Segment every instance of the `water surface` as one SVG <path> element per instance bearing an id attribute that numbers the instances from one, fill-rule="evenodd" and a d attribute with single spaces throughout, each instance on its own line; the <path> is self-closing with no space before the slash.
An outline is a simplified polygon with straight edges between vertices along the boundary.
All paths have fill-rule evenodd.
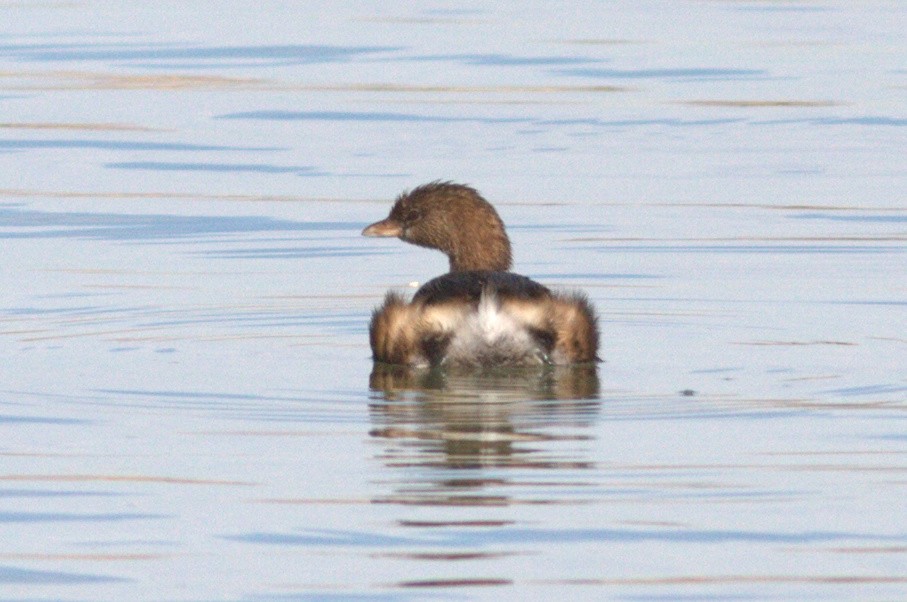
<path id="1" fill-rule="evenodd" d="M 905 9 L 899 2 L 728 2 L 615 2 L 569 8 L 539 3 L 397 7 L 376 3 L 334 3 L 330 10 L 274 2 L 146 4 L 0 3 L 0 432 L 0 600 L 172 600 L 176 601 L 552 599 L 900 599 L 907 596 L 907 421 L 907 215 Z M 589 369 L 463 375 L 373 367 L 367 341 L 368 316 L 389 287 L 406 291 L 448 269 L 440 253 L 358 235 L 364 226 L 384 216 L 397 193 L 436 178 L 472 183 L 494 202 L 510 230 L 518 271 L 556 288 L 585 290 L 600 313 L 603 364 Z"/>

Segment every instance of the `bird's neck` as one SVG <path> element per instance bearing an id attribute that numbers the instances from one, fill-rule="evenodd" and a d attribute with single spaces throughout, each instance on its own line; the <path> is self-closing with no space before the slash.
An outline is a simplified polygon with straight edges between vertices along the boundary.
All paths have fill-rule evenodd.
<path id="1" fill-rule="evenodd" d="M 504 239 L 479 241 L 475 244 L 453 250 L 447 252 L 449 260 L 451 272 L 473 271 L 477 270 L 494 271 L 508 271 L 512 264 L 509 241 Z"/>

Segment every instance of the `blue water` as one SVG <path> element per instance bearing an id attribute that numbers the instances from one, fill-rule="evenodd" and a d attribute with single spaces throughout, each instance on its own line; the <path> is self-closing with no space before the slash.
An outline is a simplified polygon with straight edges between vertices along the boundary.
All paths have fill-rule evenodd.
<path id="1" fill-rule="evenodd" d="M 507 3 L 415 7 L 370 3 L 222 2 L 80 4 L 31 2 L 0 3 L 0 566 L 0 601 L 167 600 L 171 601 L 564 599 L 693 600 L 907 599 L 907 436 L 907 182 L 905 5 L 895 2 L 685 2 Z M 439 178 L 473 184 L 496 206 L 512 236 L 516 270 L 559 289 L 583 289 L 600 313 L 603 362 L 597 368 L 479 375 L 416 373 L 372 365 L 367 334 L 368 317 L 389 288 L 407 293 L 449 267 L 440 252 L 359 236 L 403 191 Z"/>

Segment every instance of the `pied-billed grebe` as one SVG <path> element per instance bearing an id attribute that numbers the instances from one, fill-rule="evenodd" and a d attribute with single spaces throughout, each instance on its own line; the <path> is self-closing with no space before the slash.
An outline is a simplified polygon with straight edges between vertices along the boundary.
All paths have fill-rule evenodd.
<path id="1" fill-rule="evenodd" d="M 375 360 L 392 364 L 415 366 L 460 366 L 491 367 L 503 365 L 575 364 L 597 361 L 598 336 L 597 321 L 593 308 L 583 293 L 556 293 L 526 277 L 509 272 L 511 261 L 510 243 L 501 220 L 494 208 L 472 187 L 447 182 L 432 182 L 400 195 L 395 202 L 388 217 L 365 228 L 361 234 L 367 236 L 394 237 L 421 246 L 437 249 L 448 255 L 451 271 L 422 285 L 409 303 L 399 293 L 389 292 L 382 306 L 375 310 L 370 325 L 370 342 Z"/>

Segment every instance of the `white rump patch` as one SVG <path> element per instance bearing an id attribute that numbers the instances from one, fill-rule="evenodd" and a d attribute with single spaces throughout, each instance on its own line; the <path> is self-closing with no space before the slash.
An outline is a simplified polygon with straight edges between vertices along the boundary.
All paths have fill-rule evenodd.
<path id="1" fill-rule="evenodd" d="M 453 334 L 444 363 L 449 364 L 456 364 L 494 366 L 498 364 L 537 365 L 546 362 L 545 354 L 529 331 L 518 312 L 512 312 L 502 306 L 494 292 L 484 292 L 480 298 L 477 311 L 463 312 L 459 317 L 458 324 L 445 324 Z"/>

